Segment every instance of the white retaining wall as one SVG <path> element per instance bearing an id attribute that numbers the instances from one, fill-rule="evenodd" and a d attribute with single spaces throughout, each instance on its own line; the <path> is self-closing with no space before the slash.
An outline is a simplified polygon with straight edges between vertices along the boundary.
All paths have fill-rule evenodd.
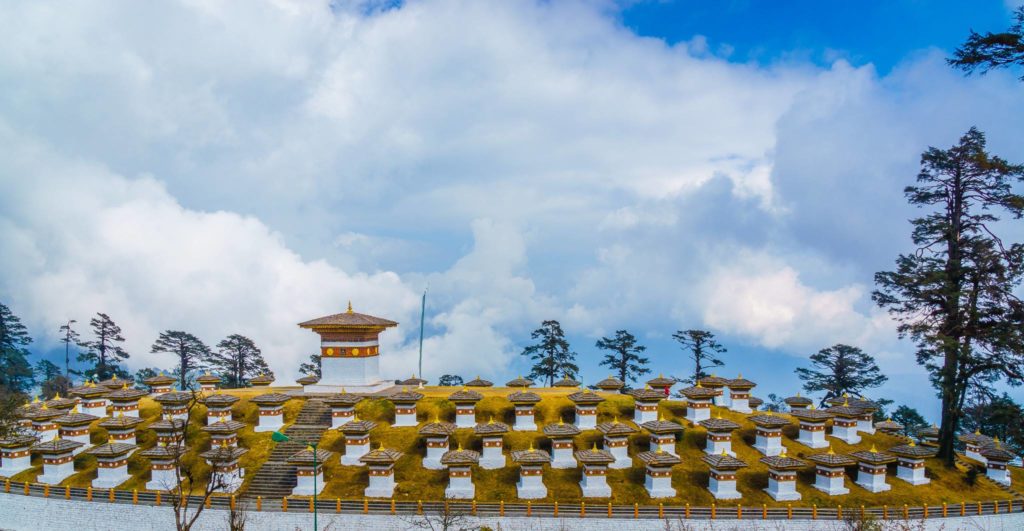
<path id="1" fill-rule="evenodd" d="M 171 507 L 74 501 L 0 494 L 0 529 L 16 531 L 32 531 L 43 529 L 50 531 L 102 531 L 175 530 Z M 570 529 L 585 529 L 589 531 L 639 531 L 644 530 L 689 531 L 693 530 L 836 531 L 848 529 L 845 523 L 832 521 L 740 520 L 663 520 L 547 518 L 473 518 L 459 524 L 460 528 L 487 526 L 495 530 L 512 531 L 558 531 Z M 913 523 L 914 531 L 986 530 L 991 531 L 1024 530 L 1024 512 L 1010 515 L 960 518 L 934 519 Z M 404 531 L 416 528 L 414 517 L 393 516 L 320 514 L 319 521 L 320 530 L 368 529 L 388 531 Z M 312 528 L 312 514 L 298 510 L 289 513 L 269 512 L 247 512 L 246 529 L 254 531 L 308 529 Z M 205 511 L 193 530 L 198 531 L 219 531 L 227 528 L 227 510 L 210 509 Z M 887 525 L 884 529 L 899 529 Z"/>

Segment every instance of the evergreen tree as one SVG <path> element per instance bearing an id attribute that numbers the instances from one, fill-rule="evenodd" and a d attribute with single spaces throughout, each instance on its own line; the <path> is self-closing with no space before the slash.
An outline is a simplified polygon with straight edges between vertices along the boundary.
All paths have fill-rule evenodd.
<path id="1" fill-rule="evenodd" d="M 26 347 L 32 342 L 26 328 L 15 314 L 4 304 L 0 302 L 0 395 L 6 390 L 12 393 L 19 394 L 26 393 L 34 384 L 32 368 L 27 359 L 30 353 Z"/>
<path id="2" fill-rule="evenodd" d="M 80 362 L 90 363 L 91 367 L 84 372 L 87 377 L 98 380 L 106 380 L 115 375 L 126 378 L 127 372 L 121 368 L 119 362 L 129 359 L 129 355 L 121 345 L 125 341 L 120 328 L 108 315 L 100 312 L 90 322 L 94 339 L 80 343 L 79 347 L 87 349 L 76 358 Z"/>
<path id="3" fill-rule="evenodd" d="M 978 69 L 983 74 L 994 69 L 1024 66 L 1024 6 L 1019 6 L 1014 13 L 1015 23 L 1004 32 L 996 33 L 987 32 L 983 35 L 972 31 L 964 44 L 954 52 L 954 57 L 947 60 L 949 64 L 963 71 L 969 75 Z M 1024 74 L 1020 77 L 1024 81 Z"/>
<path id="4" fill-rule="evenodd" d="M 784 398 L 774 393 L 768 393 L 765 410 L 775 412 L 783 412 L 787 410 L 787 406 Z"/>
<path id="5" fill-rule="evenodd" d="M 929 210 L 924 216 L 912 220 L 914 252 L 897 257 L 896 270 L 876 273 L 873 299 L 897 320 L 899 334 L 913 338 L 917 346 L 917 361 L 927 369 L 942 401 L 938 454 L 953 467 L 955 435 L 961 419 L 964 401 L 972 389 L 1003 379 L 1012 385 L 1024 383 L 1024 306 L 1014 293 L 1024 273 L 1024 245 L 1009 243 L 995 235 L 1001 211 L 1019 219 L 1024 212 L 1024 196 L 1014 193 L 1011 184 L 1024 178 L 1024 167 L 987 154 L 984 134 L 972 127 L 955 146 L 945 150 L 930 147 L 923 155 L 916 185 L 904 189 L 909 203 Z"/>
<path id="6" fill-rule="evenodd" d="M 40 382 L 41 392 L 45 397 L 51 398 L 58 394 L 63 396 L 67 396 L 67 392 L 70 387 L 70 380 L 62 374 L 60 367 L 48 360 L 40 360 L 35 367 L 35 372 L 36 380 Z"/>
<path id="7" fill-rule="evenodd" d="M 177 357 L 178 364 L 177 369 L 180 389 L 184 390 L 190 388 L 190 373 L 199 368 L 205 359 L 210 357 L 211 351 L 202 341 L 192 334 L 182 331 L 167 330 L 161 333 L 151 348 L 151 353 L 170 353 Z"/>
<path id="8" fill-rule="evenodd" d="M 903 433 L 906 436 L 916 436 L 918 431 L 928 426 L 927 422 L 921 414 L 915 409 L 905 405 L 901 405 L 892 413 L 892 420 L 904 426 Z"/>
<path id="9" fill-rule="evenodd" d="M 522 355 L 530 357 L 534 362 L 528 378 L 542 381 L 547 380 L 550 387 L 556 379 L 563 376 L 575 378 L 580 368 L 575 364 L 576 353 L 570 350 L 569 344 L 565 337 L 559 322 L 554 320 L 547 320 L 542 322 L 541 327 L 532 332 L 531 339 L 540 341 L 523 349 Z"/>
<path id="10" fill-rule="evenodd" d="M 462 376 L 448 374 L 444 374 L 439 378 L 438 385 L 441 386 L 461 386 L 464 382 Z"/>
<path id="11" fill-rule="evenodd" d="M 673 338 L 677 340 L 685 351 L 689 351 L 689 357 L 694 363 L 694 371 L 690 377 L 679 380 L 694 385 L 701 379 L 709 376 L 705 369 L 712 367 L 722 366 L 723 362 L 716 355 L 727 352 L 726 348 L 719 344 L 716 340 L 713 332 L 695 329 L 680 330 L 673 334 Z"/>
<path id="12" fill-rule="evenodd" d="M 216 352 L 211 352 L 207 358 L 207 364 L 219 372 L 223 380 L 223 387 L 228 388 L 246 387 L 250 379 L 259 375 L 271 373 L 261 351 L 250 338 L 237 334 L 233 334 L 218 343 Z"/>
<path id="13" fill-rule="evenodd" d="M 302 374 L 313 374 L 318 378 L 322 378 L 322 358 L 320 354 L 314 354 L 316 353 L 310 355 L 309 362 L 300 364 L 299 371 Z"/>
<path id="14" fill-rule="evenodd" d="M 803 388 L 807 393 L 826 392 L 821 402 L 823 404 L 829 399 L 848 394 L 852 396 L 860 396 L 868 389 L 880 386 L 887 380 L 876 364 L 873 357 L 865 353 L 859 348 L 841 344 L 837 344 L 810 356 L 812 368 L 797 368 L 796 372 L 799 378 L 805 382 Z"/>
<path id="15" fill-rule="evenodd" d="M 613 338 L 603 337 L 596 342 L 596 347 L 600 349 L 610 351 L 610 353 L 605 355 L 599 365 L 606 366 L 618 373 L 619 379 L 628 385 L 630 381 L 635 380 L 644 374 L 650 373 L 650 369 L 645 366 L 650 362 L 648 358 L 639 356 L 646 350 L 645 346 L 637 345 L 636 338 L 626 330 L 618 330 Z"/>
<path id="16" fill-rule="evenodd" d="M 160 374 L 161 370 L 157 368 L 153 367 L 139 369 L 134 375 L 134 379 L 137 384 L 141 384 L 145 380 L 149 378 L 154 377 Z"/>
<path id="17" fill-rule="evenodd" d="M 972 433 L 976 430 L 991 437 L 997 437 L 1012 451 L 1019 454 L 1024 452 L 1024 425 L 1022 421 L 1024 417 L 1024 408 L 1013 400 L 1008 394 L 997 395 L 987 390 L 982 390 L 972 394 L 965 406 L 962 427 L 963 431 Z"/>
<path id="18" fill-rule="evenodd" d="M 60 341 L 65 344 L 65 376 L 69 378 L 71 373 L 70 368 L 70 349 L 72 344 L 77 345 L 81 341 L 78 332 L 74 330 L 71 325 L 77 322 L 76 320 L 70 320 L 65 324 L 60 326 L 59 331 L 61 335 Z"/>

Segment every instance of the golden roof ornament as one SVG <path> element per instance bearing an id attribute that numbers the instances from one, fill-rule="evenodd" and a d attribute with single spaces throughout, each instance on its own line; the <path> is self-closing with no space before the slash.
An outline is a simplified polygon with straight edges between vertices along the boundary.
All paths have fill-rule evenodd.
<path id="1" fill-rule="evenodd" d="M 488 420 L 488 425 L 493 425 L 494 423 L 493 415 L 491 415 Z"/>
<path id="2" fill-rule="evenodd" d="M 912 438 L 907 446 L 913 447 L 917 446 L 916 445 L 915 441 Z"/>
<path id="3" fill-rule="evenodd" d="M 124 382 L 122 385 L 122 390 L 128 390 L 128 387 L 127 382 Z M 115 378 L 116 380 L 116 377 Z"/>
<path id="4" fill-rule="evenodd" d="M 596 452 L 597 450 L 598 452 L 597 446 L 596 439 L 594 442 L 593 440 L 592 451 Z"/>
<path id="5" fill-rule="evenodd" d="M 528 450 L 528 452 L 532 453 L 536 451 L 533 444 L 533 441 L 531 440 Z"/>
<path id="6" fill-rule="evenodd" d="M 872 445 L 869 451 L 872 453 L 878 453 L 878 452 L 876 448 L 875 444 L 872 444 Z"/>
<path id="7" fill-rule="evenodd" d="M 349 299 L 346 313 L 350 314 L 354 313 L 351 302 Z"/>
<path id="8" fill-rule="evenodd" d="M 827 455 L 835 455 L 835 453 L 831 445 L 829 443 Z"/>
<path id="9" fill-rule="evenodd" d="M 463 447 L 461 442 L 462 441 L 458 442 L 457 451 L 461 452 L 463 451 Z"/>
<path id="10" fill-rule="evenodd" d="M 659 445 L 655 453 L 658 454 L 663 454 L 664 452 L 663 448 Z"/>
<path id="11" fill-rule="evenodd" d="M 55 401 L 56 400 L 60 400 L 61 399 L 60 394 L 59 392 L 56 392 L 54 396 Z"/>
<path id="12" fill-rule="evenodd" d="M 307 451 L 311 453 L 312 453 L 315 451 L 312 445 L 307 445 L 306 450 Z"/>

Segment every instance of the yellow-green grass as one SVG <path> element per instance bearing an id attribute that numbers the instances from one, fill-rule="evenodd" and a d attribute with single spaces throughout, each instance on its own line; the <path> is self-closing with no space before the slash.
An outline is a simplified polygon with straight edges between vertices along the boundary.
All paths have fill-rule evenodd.
<path id="1" fill-rule="evenodd" d="M 270 438 L 270 432 L 256 433 L 254 427 L 258 420 L 258 407 L 248 401 L 255 396 L 275 391 L 266 387 L 221 391 L 241 397 L 232 409 L 233 417 L 247 426 L 238 432 L 238 445 L 249 450 L 238 462 L 245 471 L 244 488 L 267 458 L 274 445 Z M 157 445 L 156 434 L 147 428 L 160 417 L 160 405 L 147 396 L 140 400 L 140 417 L 146 421 L 136 429 L 139 449 L 128 458 L 128 469 L 131 479 L 117 489 L 144 491 L 146 482 L 150 479 L 150 465 L 148 459 L 139 455 L 140 451 Z M 210 468 L 199 455 L 210 448 L 210 435 L 200 429 L 206 424 L 207 409 L 201 403 L 194 407 L 186 439 L 189 451 L 181 457 L 183 465 L 195 471 L 197 481 L 191 487 L 191 492 L 201 492 L 209 478 Z M 83 453 L 75 457 L 74 464 L 76 473 L 64 480 L 60 486 L 87 487 L 97 476 L 97 459 L 93 456 Z M 33 466 L 10 479 L 14 482 L 34 482 L 42 472 L 42 461 L 37 455 L 32 457 Z M 299 398 L 287 402 L 284 407 L 285 427 L 293 422 L 304 401 Z M 102 444 L 108 441 L 107 431 L 97 425 L 103 420 L 97 420 L 90 426 L 90 439 L 93 444 Z"/>

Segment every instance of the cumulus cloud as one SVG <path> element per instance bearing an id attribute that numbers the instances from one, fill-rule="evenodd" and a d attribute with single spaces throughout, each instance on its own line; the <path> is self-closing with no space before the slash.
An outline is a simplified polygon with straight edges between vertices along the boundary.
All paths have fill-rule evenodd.
<path id="1" fill-rule="evenodd" d="M 937 51 L 923 51 L 881 78 L 872 67 L 837 61 L 824 69 L 795 59 L 759 66 L 708 54 L 699 37 L 676 45 L 637 36 L 621 26 L 608 6 L 582 2 L 427 0 L 405 3 L 222 0 L 214 2 L 7 2 L 0 6 L 0 117 L 5 148 L 0 154 L 1 292 L 41 331 L 54 331 L 60 320 L 106 310 L 125 327 L 138 366 L 158 363 L 143 352 L 161 328 L 188 328 L 211 342 L 235 330 L 255 336 L 272 356 L 274 369 L 289 377 L 316 342 L 296 321 L 339 310 L 350 297 L 359 309 L 401 321 L 401 330 L 386 333 L 385 372 L 402 377 L 415 359 L 419 293 L 430 284 L 426 367 L 496 375 L 515 365 L 520 342 L 541 319 L 561 318 L 569 331 L 585 338 L 627 326 L 653 342 L 681 327 L 712 327 L 738 343 L 799 353 L 842 339 L 900 355 L 889 322 L 866 300 L 872 276 L 905 247 L 907 211 L 899 192 L 914 176 L 917 156 L 927 145 L 947 145 L 973 123 L 990 132 L 992 148 L 1012 161 L 1024 158 L 1017 140 L 1024 107 L 1016 80 L 1002 72 L 965 80 L 948 70 Z"/>

